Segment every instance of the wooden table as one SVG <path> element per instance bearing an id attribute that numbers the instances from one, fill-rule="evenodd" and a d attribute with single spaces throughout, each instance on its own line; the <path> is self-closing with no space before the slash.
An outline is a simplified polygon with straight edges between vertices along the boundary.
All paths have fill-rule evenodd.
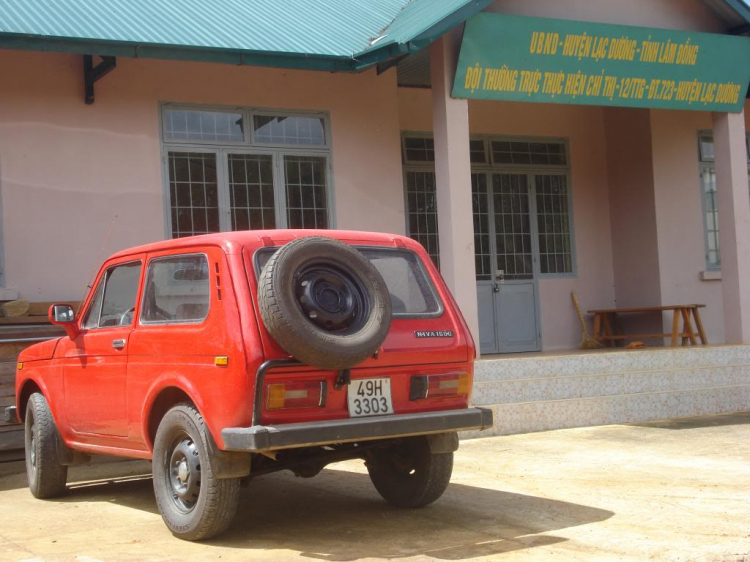
<path id="1" fill-rule="evenodd" d="M 677 341 L 681 338 L 683 347 L 689 343 L 696 346 L 696 338 L 700 338 L 701 344 L 706 345 L 707 340 L 698 309 L 706 306 L 699 304 L 682 305 L 591 310 L 587 311 L 594 315 L 594 339 L 612 345 L 616 345 L 624 340 L 635 340 L 649 338 L 664 338 L 671 337 L 671 346 L 677 346 Z M 623 334 L 618 321 L 618 314 L 653 312 L 664 312 L 673 311 L 672 333 L 655 333 Z M 679 323 L 681 317 L 683 321 L 682 331 L 679 330 Z M 691 319 L 691 314 L 694 321 L 694 327 Z"/>

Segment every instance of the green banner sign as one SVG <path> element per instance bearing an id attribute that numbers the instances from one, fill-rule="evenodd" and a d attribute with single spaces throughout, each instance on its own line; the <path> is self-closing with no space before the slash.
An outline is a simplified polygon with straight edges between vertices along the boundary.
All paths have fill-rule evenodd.
<path id="1" fill-rule="evenodd" d="M 452 93 L 457 98 L 651 108 L 659 108 L 733 112 L 741 112 L 750 80 L 750 38 L 746 37 L 514 16 L 481 12 L 467 21 Z"/>

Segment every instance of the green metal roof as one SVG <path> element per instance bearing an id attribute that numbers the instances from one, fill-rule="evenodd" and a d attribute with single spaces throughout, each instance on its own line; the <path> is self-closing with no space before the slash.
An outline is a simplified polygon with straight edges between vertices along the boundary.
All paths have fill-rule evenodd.
<path id="1" fill-rule="evenodd" d="M 355 71 L 392 58 L 418 51 L 433 40 L 490 4 L 491 0 L 0 0 L 0 48 L 131 57 L 174 59 L 340 71 Z"/>

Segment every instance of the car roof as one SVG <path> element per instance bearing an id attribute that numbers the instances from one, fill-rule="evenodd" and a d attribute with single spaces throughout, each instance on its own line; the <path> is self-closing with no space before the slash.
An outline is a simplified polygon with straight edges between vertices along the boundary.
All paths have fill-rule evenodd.
<path id="1" fill-rule="evenodd" d="M 415 246 L 415 242 L 409 238 L 400 235 L 372 232 L 337 230 L 307 229 L 278 229 L 274 230 L 262 230 L 222 232 L 196 236 L 178 238 L 156 242 L 126 249 L 115 253 L 110 259 L 117 259 L 135 254 L 184 249 L 199 246 L 212 245 L 222 247 L 227 254 L 238 253 L 242 247 L 249 246 L 255 248 L 265 246 L 279 246 L 297 238 L 309 236 L 320 236 L 336 239 L 348 243 L 360 243 L 368 245 L 377 244 L 388 246 Z"/>

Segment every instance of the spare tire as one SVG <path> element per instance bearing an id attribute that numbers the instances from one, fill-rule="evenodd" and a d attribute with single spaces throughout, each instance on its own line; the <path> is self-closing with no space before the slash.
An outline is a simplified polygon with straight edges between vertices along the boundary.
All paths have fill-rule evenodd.
<path id="1" fill-rule="evenodd" d="M 389 332 L 391 317 L 391 298 L 382 276 L 367 258 L 354 248 L 337 240 L 323 237 L 303 237 L 288 243 L 275 252 L 263 268 L 259 279 L 258 296 L 260 314 L 267 330 L 283 349 L 302 363 L 324 369 L 342 370 L 361 363 L 376 352 Z"/>

